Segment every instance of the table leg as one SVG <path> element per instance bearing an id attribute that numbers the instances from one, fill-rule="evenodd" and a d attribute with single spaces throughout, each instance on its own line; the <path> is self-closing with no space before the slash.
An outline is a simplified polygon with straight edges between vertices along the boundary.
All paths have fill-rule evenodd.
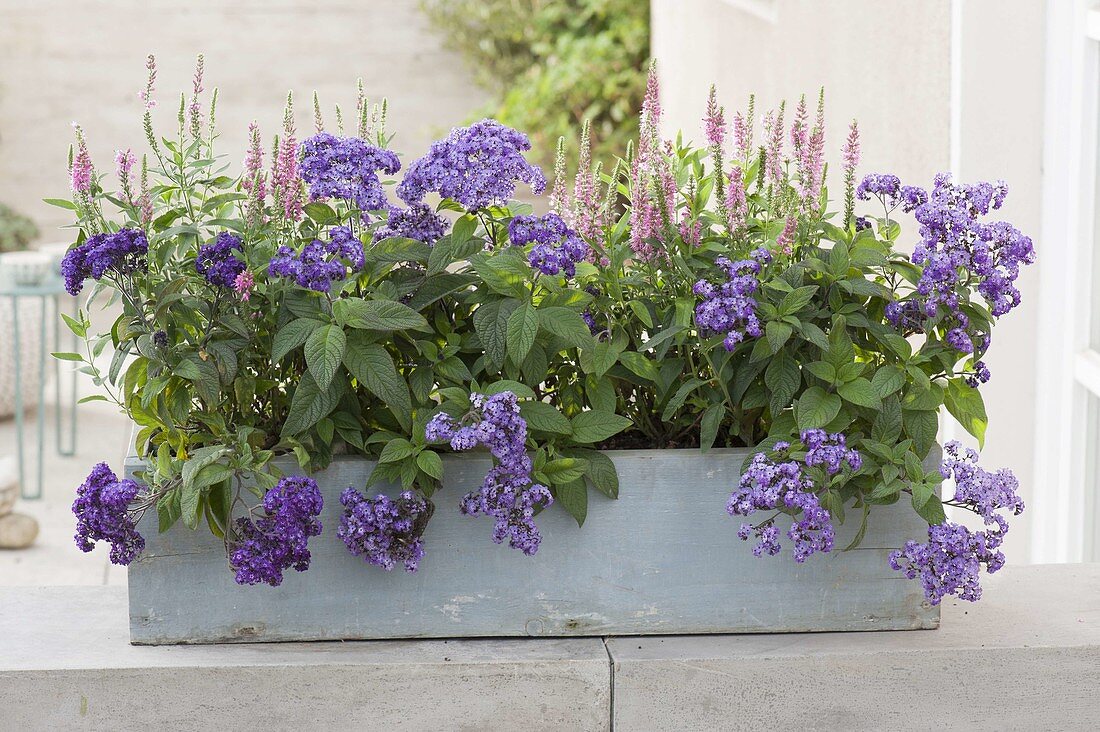
<path id="1" fill-rule="evenodd" d="M 22 498 L 26 499 L 34 497 L 28 493 L 26 481 L 24 438 L 24 413 L 22 375 L 22 347 L 19 320 L 19 298 L 16 294 L 10 297 L 12 305 L 13 341 L 12 349 L 14 366 L 14 402 L 18 471 Z"/>
<path id="2" fill-rule="evenodd" d="M 59 455 L 68 457 L 75 455 L 76 445 L 77 395 L 78 373 L 75 368 L 70 368 L 71 374 L 70 430 L 68 447 L 64 446 L 63 436 L 62 380 L 61 361 L 53 358 L 56 384 L 55 414 L 57 451 Z M 54 297 L 55 313 L 55 329 L 54 348 L 55 352 L 60 352 L 61 332 L 61 295 Z M 80 348 L 79 338 L 72 332 L 73 352 L 78 352 Z M 72 298 L 72 314 L 75 319 L 78 314 L 78 302 L 77 298 Z"/>

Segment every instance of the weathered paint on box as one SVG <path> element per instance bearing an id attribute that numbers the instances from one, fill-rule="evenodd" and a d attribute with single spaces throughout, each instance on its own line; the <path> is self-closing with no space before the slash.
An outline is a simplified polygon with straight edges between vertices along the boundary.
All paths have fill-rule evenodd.
<path id="1" fill-rule="evenodd" d="M 192 532 L 180 525 L 158 535 L 154 513 L 146 514 L 139 527 L 148 541 L 144 553 L 128 568 L 132 643 L 142 644 L 488 636 L 561 636 L 913 629 L 938 627 L 939 611 L 925 603 L 919 586 L 888 567 L 888 553 L 909 538 L 925 535 L 926 525 L 906 503 L 875 508 L 861 548 L 842 552 L 859 526 L 854 518 L 838 529 L 837 551 L 797 564 L 787 555 L 757 558 L 735 534 L 740 522 L 725 513 L 725 502 L 738 477 L 745 450 L 632 450 L 609 452 L 619 471 L 621 490 L 617 501 L 592 492 L 583 528 L 556 506 L 536 518 L 544 539 L 535 557 L 490 542 L 491 520 L 460 515 L 456 507 L 462 494 L 478 486 L 490 464 L 486 456 L 446 456 L 446 487 L 435 496 L 437 508 L 425 536 L 426 554 L 418 573 L 386 572 L 350 555 L 335 534 L 340 514 L 339 493 L 350 485 L 362 489 L 374 463 L 361 458 L 340 458 L 316 476 L 325 498 L 322 535 L 311 540 L 312 566 L 306 573 L 288 571 L 281 587 L 237 587 L 224 557 L 222 542 L 203 529 Z M 127 463 L 128 474 L 141 468 L 137 460 Z"/>

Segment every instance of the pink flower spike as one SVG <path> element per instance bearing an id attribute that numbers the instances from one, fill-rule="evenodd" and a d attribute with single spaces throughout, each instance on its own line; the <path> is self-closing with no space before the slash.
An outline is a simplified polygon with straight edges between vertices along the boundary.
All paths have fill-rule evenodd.
<path id="1" fill-rule="evenodd" d="M 156 106 L 156 102 L 152 97 L 155 86 L 157 71 L 155 57 L 153 54 L 149 54 L 146 61 L 147 77 L 146 86 L 138 94 L 139 99 L 143 102 L 145 109 L 150 110 Z"/>
<path id="2" fill-rule="evenodd" d="M 704 120 L 705 137 L 710 148 L 720 151 L 724 142 L 726 131 L 726 125 L 723 108 L 717 104 L 716 87 L 712 85 L 709 92 L 706 113 Z"/>
<path id="3" fill-rule="evenodd" d="M 91 183 L 94 176 L 94 170 L 82 128 L 75 121 L 73 124 L 77 138 L 77 149 L 73 161 L 71 171 L 71 187 L 74 193 L 88 193 L 91 187 Z"/>
<path id="4" fill-rule="evenodd" d="M 859 165 L 861 157 L 860 139 L 857 121 L 853 119 L 850 124 L 848 137 L 842 149 L 842 155 L 845 172 L 852 171 Z"/>
<path id="5" fill-rule="evenodd" d="M 234 289 L 239 296 L 241 301 L 245 302 L 249 301 L 252 290 L 254 286 L 254 278 L 251 272 L 246 269 L 239 273 L 234 281 Z"/>

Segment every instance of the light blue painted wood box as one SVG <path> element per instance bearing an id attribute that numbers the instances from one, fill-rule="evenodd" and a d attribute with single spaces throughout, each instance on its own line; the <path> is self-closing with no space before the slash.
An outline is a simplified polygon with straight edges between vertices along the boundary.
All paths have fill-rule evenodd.
<path id="1" fill-rule="evenodd" d="M 923 629 L 938 627 L 939 611 L 924 601 L 920 585 L 888 567 L 888 553 L 909 539 L 926 536 L 926 525 L 906 502 L 874 509 L 862 546 L 842 552 L 859 527 L 855 517 L 837 530 L 837 550 L 795 564 L 786 547 L 780 556 L 756 558 L 736 534 L 740 521 L 725 514 L 725 503 L 739 476 L 746 450 L 630 450 L 609 452 L 620 474 L 620 497 L 616 501 L 592 492 L 586 524 L 582 527 L 555 506 L 537 518 L 544 540 L 533 558 L 490 541 L 491 520 L 459 514 L 459 497 L 478 486 L 490 464 L 487 456 L 445 456 L 446 484 L 435 496 L 437 508 L 425 535 L 426 555 L 417 573 L 387 572 L 349 554 L 336 534 L 340 514 L 339 493 L 350 485 L 362 489 L 374 463 L 361 458 L 338 458 L 326 471 L 314 475 L 324 495 L 323 534 L 311 540 L 312 566 L 306 573 L 289 570 L 281 587 L 235 585 L 221 542 L 204 528 L 193 532 L 180 525 L 159 535 L 154 511 L 147 513 L 139 527 L 148 542 L 145 551 L 129 568 L 129 600 L 132 643 L 145 644 L 496 636 L 562 636 Z M 128 475 L 142 467 L 134 458 L 127 463 Z"/>

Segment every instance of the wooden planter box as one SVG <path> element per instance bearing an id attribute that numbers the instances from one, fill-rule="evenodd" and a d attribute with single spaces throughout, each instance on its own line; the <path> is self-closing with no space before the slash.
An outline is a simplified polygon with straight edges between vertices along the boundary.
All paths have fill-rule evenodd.
<path id="1" fill-rule="evenodd" d="M 155 511 L 147 513 L 139 527 L 148 542 L 145 551 L 129 568 L 131 643 L 150 644 L 488 636 L 566 636 L 922 629 L 938 627 L 939 610 L 925 603 L 920 585 L 890 569 L 887 555 L 907 539 L 925 536 L 926 525 L 906 502 L 876 508 L 859 549 L 843 552 L 859 525 L 855 518 L 837 530 L 836 551 L 797 564 L 789 557 L 789 540 L 780 556 L 756 558 L 736 534 L 741 518 L 727 516 L 724 505 L 739 476 L 746 450 L 630 450 L 609 452 L 618 469 L 621 487 L 618 501 L 591 493 L 587 520 L 583 528 L 556 506 L 537 517 L 544 541 L 535 557 L 490 542 L 491 519 L 459 515 L 459 497 L 479 486 L 490 462 L 479 455 L 445 457 L 446 487 L 435 496 L 437 509 L 425 536 L 426 555 L 418 573 L 386 572 L 349 554 L 336 535 L 341 509 L 338 494 L 349 485 L 362 489 L 374 463 L 361 458 L 338 458 L 326 471 L 314 475 L 324 495 L 323 534 L 311 540 L 312 566 L 306 573 L 288 571 L 281 587 L 235 585 L 220 542 L 204 528 L 192 532 L 179 524 L 164 535 L 157 532 Z M 142 467 L 136 459 L 127 462 L 127 475 Z"/>

